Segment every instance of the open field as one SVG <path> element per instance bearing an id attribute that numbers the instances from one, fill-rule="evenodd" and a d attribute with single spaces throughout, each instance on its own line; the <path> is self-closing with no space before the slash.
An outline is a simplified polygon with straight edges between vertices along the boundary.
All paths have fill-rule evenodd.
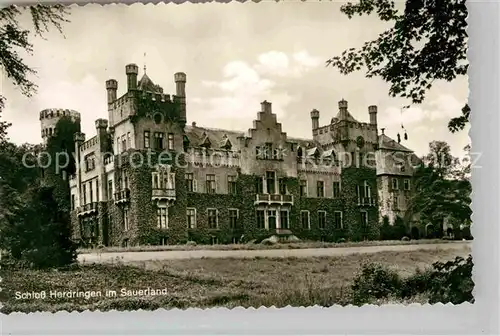
<path id="1" fill-rule="evenodd" d="M 408 275 L 414 272 L 417 267 L 423 269 L 430 266 L 433 262 L 453 259 L 457 256 L 465 256 L 470 253 L 470 245 L 464 244 L 456 249 L 427 249 L 404 252 L 389 251 L 366 254 L 355 254 L 331 257 L 291 258 L 265 258 L 257 257 L 250 259 L 226 258 L 211 258 L 151 261 L 90 265 L 78 265 L 64 271 L 8 270 L 5 274 L 2 285 L 4 290 L 0 294 L 4 312 L 20 311 L 97 310 L 123 310 L 169 308 L 208 307 L 222 306 L 229 308 L 239 306 L 249 307 L 272 306 L 282 307 L 287 305 L 298 306 L 345 304 L 350 304 L 350 287 L 352 279 L 363 263 L 375 262 L 391 267 L 403 275 Z M 100 292 L 101 296 L 89 298 L 49 298 L 49 291 L 91 291 Z M 164 295 L 148 296 L 121 296 L 121 289 L 131 290 L 148 289 L 167 289 Z M 46 291 L 47 297 L 43 299 L 16 299 L 16 292 L 32 292 Z M 105 293 L 111 289 L 117 292 L 116 296 L 106 297 Z M 419 298 L 412 302 L 425 302 L 425 298 Z"/>
<path id="2" fill-rule="evenodd" d="M 113 252 L 137 252 L 160 251 L 185 251 L 208 250 L 220 250 L 224 251 L 233 250 L 253 250 L 276 249 L 297 249 L 320 248 L 352 247 L 365 246 L 398 245 L 431 244 L 453 243 L 457 241 L 440 239 L 422 239 L 418 240 L 404 241 L 399 240 L 383 241 L 376 240 L 372 241 L 333 243 L 314 241 L 307 241 L 291 243 L 284 243 L 271 245 L 261 244 L 238 244 L 216 245 L 176 245 L 154 246 L 115 247 L 107 247 L 91 249 L 85 249 L 83 248 L 78 250 L 78 254 L 106 253 Z"/>
<path id="3" fill-rule="evenodd" d="M 431 250 L 441 249 L 442 250 L 460 250 L 465 246 L 469 246 L 471 242 L 455 241 L 454 243 L 412 244 L 386 245 L 358 246 L 330 248 L 279 249 L 239 250 L 194 250 L 160 251 L 124 252 L 116 252 L 85 254 L 78 255 L 78 261 L 83 264 L 96 263 L 112 263 L 118 260 L 122 262 L 132 262 L 162 260 L 196 259 L 203 258 L 253 258 L 257 257 L 268 258 L 275 258 L 298 257 L 302 258 L 315 257 L 325 257 L 342 256 L 359 253 L 375 253 L 387 251 L 400 252 L 404 252 L 415 251 L 420 249 Z"/>

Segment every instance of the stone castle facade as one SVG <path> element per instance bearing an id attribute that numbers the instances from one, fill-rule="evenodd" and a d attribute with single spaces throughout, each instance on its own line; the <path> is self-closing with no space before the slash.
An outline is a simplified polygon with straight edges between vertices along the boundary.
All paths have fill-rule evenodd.
<path id="1" fill-rule="evenodd" d="M 126 92 L 118 97 L 118 82 L 113 79 L 106 81 L 108 118 L 95 120 L 96 135 L 88 140 L 83 133 L 75 134 L 75 157 L 78 163 L 76 174 L 70 178 L 73 237 L 83 245 L 127 246 L 141 244 L 173 244 L 194 241 L 198 243 L 232 243 L 275 235 L 325 241 L 377 239 L 382 216 L 388 216 L 391 225 L 397 216 L 403 217 L 413 188 L 411 159 L 415 158 L 413 152 L 377 130 L 377 106 L 368 106 L 369 122 L 359 122 L 349 113 L 347 100 L 338 102 L 338 113 L 327 125 L 319 126 L 320 113 L 316 110 L 311 111 L 312 139 L 293 138 L 283 131 L 270 102 L 264 101 L 249 132 L 243 132 L 202 127 L 195 124 L 187 125 L 186 76 L 183 72 L 174 74 L 175 94 L 168 95 L 145 74 L 138 81 L 138 66 L 130 63 L 125 69 L 127 78 Z"/>

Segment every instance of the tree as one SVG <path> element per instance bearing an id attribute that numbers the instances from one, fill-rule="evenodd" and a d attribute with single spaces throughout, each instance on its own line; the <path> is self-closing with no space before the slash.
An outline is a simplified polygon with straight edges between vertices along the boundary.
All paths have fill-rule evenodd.
<path id="1" fill-rule="evenodd" d="M 12 5 L 7 7 L 0 9 L 0 65 L 7 76 L 16 87 L 19 88 L 22 94 L 29 97 L 36 93 L 37 87 L 29 78 L 30 75 L 36 74 L 36 70 L 28 66 L 18 52 L 20 49 L 30 55 L 33 55 L 33 46 L 30 40 L 30 30 L 21 27 L 18 19 L 22 13 L 16 6 Z M 61 5 L 48 5 L 36 4 L 28 7 L 32 19 L 34 35 L 41 37 L 53 27 L 62 33 L 62 24 L 67 21 L 64 17 L 69 14 L 68 7 Z M 8 128 L 11 124 L 4 121 L 0 121 L 0 142 L 5 140 Z M 5 106 L 6 98 L 0 94 L 0 114 Z"/>
<path id="2" fill-rule="evenodd" d="M 0 227 L 0 247 L 8 252 L 13 259 L 27 266 L 37 268 L 48 268 L 66 266 L 76 261 L 76 247 L 70 238 L 70 222 L 68 213 L 62 210 L 54 196 L 54 187 L 36 186 L 28 190 L 25 203 L 18 197 L 10 201 L 12 210 L 4 216 L 5 219 Z"/>
<path id="3" fill-rule="evenodd" d="M 449 218 L 453 222 L 461 224 L 469 223 L 472 212 L 470 208 L 472 188 L 470 182 L 467 178 L 457 178 L 462 175 L 455 173 L 462 169 L 458 160 L 449 153 L 449 146 L 444 142 L 438 142 L 434 141 L 429 144 L 430 152 L 428 157 L 433 158 L 425 163 L 418 167 L 415 173 L 415 186 L 416 192 L 411 198 L 409 204 L 409 208 L 406 215 L 407 219 L 416 213 L 420 213 L 420 218 L 423 223 L 431 223 L 434 225 L 442 225 L 444 219 Z M 441 159 L 435 154 L 440 153 Z"/>
<path id="4" fill-rule="evenodd" d="M 458 77 L 467 74 L 468 64 L 466 55 L 467 49 L 467 13 L 466 0 L 406 0 L 402 14 L 396 7 L 394 0 L 358 0 L 355 4 L 347 3 L 341 7 L 341 11 L 350 19 L 356 16 L 369 15 L 375 12 L 380 20 L 393 23 L 392 27 L 380 34 L 377 39 L 365 43 L 360 49 L 351 48 L 345 51 L 340 55 L 327 60 L 327 66 L 337 67 L 343 75 L 366 69 L 366 78 L 379 77 L 390 84 L 389 94 L 393 97 L 400 97 L 408 99 L 415 105 L 423 102 L 428 91 L 436 80 L 452 81 Z M 462 116 L 451 120 L 449 124 L 450 131 L 454 132 L 464 128 L 470 118 L 470 108 L 466 104 L 462 111 Z"/>
<path id="5" fill-rule="evenodd" d="M 428 167 L 441 178 L 448 177 L 454 174 L 457 170 L 460 162 L 458 158 L 454 157 L 451 153 L 450 146 L 446 142 L 442 141 L 432 141 L 429 145 L 429 152 L 424 159 Z"/>

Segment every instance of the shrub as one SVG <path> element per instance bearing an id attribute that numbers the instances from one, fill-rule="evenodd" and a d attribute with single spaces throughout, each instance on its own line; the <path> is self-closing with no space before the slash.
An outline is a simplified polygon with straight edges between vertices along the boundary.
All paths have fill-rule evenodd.
<path id="1" fill-rule="evenodd" d="M 432 304 L 440 302 L 445 303 L 459 304 L 465 302 L 473 302 L 474 300 L 472 293 L 474 286 L 472 278 L 472 272 L 473 264 L 471 255 L 466 259 L 457 256 L 454 260 L 445 263 L 439 262 L 434 263 L 432 268 L 427 270 L 423 271 L 417 269 L 415 273 L 407 278 L 401 279 L 396 272 L 375 264 L 370 264 L 363 266 L 362 271 L 355 278 L 351 287 L 352 293 L 352 303 L 358 305 L 374 302 L 375 300 L 388 298 L 392 296 L 402 299 L 408 299 L 424 295 L 428 298 L 428 302 Z"/>
<path id="2" fill-rule="evenodd" d="M 465 302 L 473 302 L 474 300 L 472 292 L 474 287 L 474 283 L 472 279 L 472 273 L 473 265 L 472 256 L 470 255 L 465 259 L 461 257 L 456 257 L 454 261 L 449 261 L 445 263 L 437 262 L 433 264 L 433 270 L 429 277 L 430 280 L 429 289 L 430 294 L 429 303 L 433 304 L 439 302 L 446 303 L 459 304 Z"/>
<path id="3" fill-rule="evenodd" d="M 472 240 L 473 238 L 472 236 L 470 227 L 466 227 L 462 229 L 462 237 L 467 240 Z"/>
<path id="4" fill-rule="evenodd" d="M 372 302 L 375 299 L 380 299 L 389 297 L 391 295 L 397 295 L 401 287 L 401 280 L 398 274 L 394 271 L 388 269 L 376 264 L 368 264 L 363 266 L 362 270 L 355 278 L 351 287 L 353 304 L 357 305 L 361 305 Z"/>
<path id="5" fill-rule="evenodd" d="M 391 234 L 392 239 L 397 240 L 399 240 L 406 236 L 407 232 L 406 227 L 402 218 L 398 216 L 395 220 L 394 225 L 392 229 L 392 236 Z"/>
<path id="6" fill-rule="evenodd" d="M 388 216 L 384 216 L 380 230 L 380 239 L 383 240 L 390 240 L 394 239 L 393 236 L 394 234 L 393 229 L 390 225 Z"/>

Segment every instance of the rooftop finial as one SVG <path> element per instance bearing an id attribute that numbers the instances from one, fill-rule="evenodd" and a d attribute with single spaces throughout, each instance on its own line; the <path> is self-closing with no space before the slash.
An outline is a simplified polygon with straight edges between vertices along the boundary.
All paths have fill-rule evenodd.
<path id="1" fill-rule="evenodd" d="M 146 52 L 144 52 L 144 74 L 146 74 Z"/>
<path id="2" fill-rule="evenodd" d="M 386 134 L 384 133 L 385 129 L 386 128 L 381 128 L 382 135 Z"/>

